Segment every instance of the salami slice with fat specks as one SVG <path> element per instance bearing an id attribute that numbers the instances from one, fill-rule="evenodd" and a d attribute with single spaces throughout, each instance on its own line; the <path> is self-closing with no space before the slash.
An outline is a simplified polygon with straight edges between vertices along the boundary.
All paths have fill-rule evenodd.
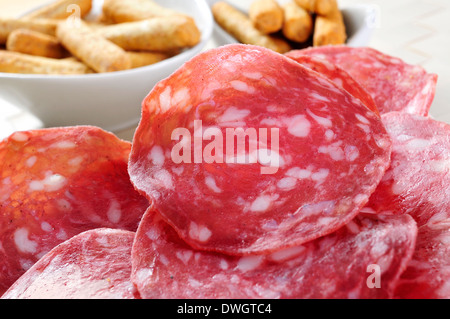
<path id="1" fill-rule="evenodd" d="M 142 118 L 134 138 L 129 167 L 130 177 L 135 186 L 149 197 L 164 217 L 191 246 L 201 249 L 239 255 L 266 253 L 298 245 L 330 233 L 352 220 L 367 201 L 381 179 L 389 163 L 391 143 L 379 117 L 351 95 L 317 73 L 284 56 L 263 48 L 237 44 L 210 50 L 192 59 L 168 78 L 158 83 L 143 103 Z"/>
<path id="2" fill-rule="evenodd" d="M 131 144 L 120 140 L 112 134 L 95 127 L 68 127 L 15 133 L 0 143 L 0 293 L 4 292 L 12 283 L 41 257 L 55 246 L 79 233 L 93 228 L 104 227 L 135 231 L 142 215 L 149 205 L 148 201 L 134 190 L 127 171 L 127 165 Z"/>
<path id="3" fill-rule="evenodd" d="M 346 71 L 357 81 L 364 87 L 373 98 L 380 113 L 383 114 L 393 111 L 397 111 L 427 116 L 435 96 L 436 84 L 438 78 L 436 74 L 428 74 L 422 67 L 408 64 L 400 59 L 384 54 L 374 49 L 366 47 L 361 47 L 357 48 L 345 46 L 322 46 L 324 47 L 309 48 L 293 54 L 303 54 L 312 56 L 326 60 L 337 65 Z"/>
<path id="4" fill-rule="evenodd" d="M 75 236 L 57 246 L 41 258 L 38 262 L 16 281 L 2 297 L 2 299 L 135 299 L 139 298 L 138 294 L 130 279 L 131 271 L 131 250 L 135 233 L 128 231 L 103 228 L 86 231 Z"/>
<path id="5" fill-rule="evenodd" d="M 323 59 L 319 59 L 314 57 L 303 54 L 302 50 L 294 50 L 285 54 L 286 56 L 307 67 L 323 75 L 339 86 L 346 90 L 356 98 L 357 98 L 362 102 L 371 110 L 377 114 L 379 114 L 378 109 L 373 99 L 369 93 L 355 80 L 345 71 L 338 66 Z"/>
<path id="6" fill-rule="evenodd" d="M 393 141 L 392 163 L 390 168 L 370 200 L 369 206 L 377 212 L 383 214 L 411 214 L 418 223 L 419 231 L 416 250 L 413 258 L 402 278 L 397 294 L 399 298 L 450 298 L 450 147 L 450 125 L 420 116 L 393 112 L 382 116 L 383 121 Z"/>
<path id="7" fill-rule="evenodd" d="M 268 299 L 285 298 L 291 299 L 344 298 L 390 298 L 399 276 L 404 269 L 413 252 L 417 229 L 415 222 L 409 215 L 391 216 L 361 215 L 334 233 L 308 243 L 266 255 L 240 257 L 196 250 L 187 245 L 168 224 L 164 222 L 158 213 L 150 208 L 144 216 L 137 232 L 132 251 L 132 279 L 142 298 L 208 299 L 213 298 L 237 299 L 258 298 Z"/>

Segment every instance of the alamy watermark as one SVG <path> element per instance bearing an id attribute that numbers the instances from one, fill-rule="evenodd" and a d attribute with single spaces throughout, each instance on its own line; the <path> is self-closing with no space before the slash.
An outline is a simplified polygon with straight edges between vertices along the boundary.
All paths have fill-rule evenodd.
<path id="1" fill-rule="evenodd" d="M 174 163 L 178 164 L 183 163 L 205 163 L 250 164 L 261 163 L 261 174 L 268 175 L 277 173 L 282 160 L 279 153 L 279 128 L 245 128 L 240 127 L 234 128 L 225 128 L 225 135 L 219 127 L 209 127 L 203 128 L 203 124 L 201 120 L 195 120 L 193 137 L 188 128 L 177 128 L 172 131 L 171 137 L 172 141 L 178 141 L 171 150 L 171 157 Z M 205 145 L 204 146 L 204 142 L 209 142 Z"/>

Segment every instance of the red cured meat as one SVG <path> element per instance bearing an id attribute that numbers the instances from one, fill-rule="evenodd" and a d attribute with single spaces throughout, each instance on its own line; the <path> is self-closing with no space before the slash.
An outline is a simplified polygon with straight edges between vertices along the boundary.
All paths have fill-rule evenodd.
<path id="1" fill-rule="evenodd" d="M 307 67 L 323 75 L 339 86 L 346 90 L 356 98 L 357 98 L 367 106 L 371 110 L 377 114 L 379 114 L 378 109 L 373 99 L 369 93 L 355 80 L 345 71 L 338 66 L 323 59 L 319 59 L 312 56 L 305 55 L 302 50 L 295 50 L 287 53 L 284 55 Z"/>
<path id="2" fill-rule="evenodd" d="M 44 256 L 38 262 L 16 281 L 2 297 L 2 299 L 134 299 L 139 298 L 137 292 L 130 279 L 131 269 L 131 249 L 135 233 L 121 230 L 105 229 L 95 229 L 77 235 L 57 246 Z"/>
<path id="3" fill-rule="evenodd" d="M 155 299 L 159 298 L 170 299 L 207 299 L 211 298 L 240 299 L 254 298 L 273 299 L 277 298 L 304 299 L 391 298 L 393 291 L 399 276 L 404 269 L 413 252 L 417 229 L 415 222 L 409 215 L 391 216 L 361 215 L 334 233 L 306 244 L 268 255 L 238 257 L 209 252 L 195 250 L 182 241 L 173 229 L 163 221 L 156 211 L 149 209 L 143 218 L 135 238 L 132 251 L 132 279 L 142 298 Z"/>
<path id="4" fill-rule="evenodd" d="M 412 261 L 404 274 L 398 292 L 398 298 L 450 298 L 450 145 L 450 125 L 420 116 L 394 112 L 381 116 L 393 141 L 392 163 L 390 168 L 370 200 L 370 206 L 377 212 L 385 214 L 411 214 L 418 224 L 419 230 L 416 250 Z"/>
<path id="5" fill-rule="evenodd" d="M 247 45 L 229 45 L 200 54 L 155 87 L 143 103 L 142 118 L 134 138 L 129 167 L 130 177 L 135 186 L 152 200 L 167 222 L 173 226 L 183 239 L 195 248 L 239 255 L 266 253 L 298 245 L 330 233 L 352 220 L 365 204 L 381 179 L 389 163 L 391 142 L 378 116 L 351 95 L 317 73 L 288 58 L 263 48 Z M 248 134 L 244 148 L 239 149 L 240 144 L 232 133 L 237 127 L 250 133 L 253 128 L 256 135 Z M 265 141 L 260 128 L 267 128 Z M 212 139 L 218 146 L 211 152 Z M 232 147 L 225 147 L 231 136 Z M 272 147 L 278 139 L 279 147 Z M 264 169 L 274 170 L 269 174 Z M 273 150 L 268 156 L 267 149 Z M 220 143 L 224 146 L 220 153 Z"/>
<path id="6" fill-rule="evenodd" d="M 15 133 L 0 143 L 0 293 L 4 292 L 12 283 L 41 257 L 58 244 L 83 231 L 95 228 L 104 227 L 135 231 L 142 215 L 149 206 L 148 200 L 135 191 L 129 179 L 127 165 L 131 144 L 120 140 L 112 134 L 95 127 L 69 127 Z"/>
<path id="7" fill-rule="evenodd" d="M 367 90 L 374 100 L 381 114 L 396 111 L 427 116 L 433 100 L 435 96 L 436 84 L 438 77 L 436 74 L 428 74 L 422 67 L 408 64 L 400 59 L 384 54 L 374 49 L 366 47 L 330 46 L 325 46 L 300 50 L 303 54 L 312 56 L 326 60 L 337 65 L 346 71 Z"/>

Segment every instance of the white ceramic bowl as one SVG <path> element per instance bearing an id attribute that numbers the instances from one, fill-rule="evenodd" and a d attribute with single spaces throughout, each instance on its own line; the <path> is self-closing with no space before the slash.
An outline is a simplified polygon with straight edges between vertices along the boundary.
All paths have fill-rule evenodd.
<path id="1" fill-rule="evenodd" d="M 344 17 L 348 38 L 347 43 L 346 44 L 353 47 L 363 46 L 367 46 L 373 33 L 378 21 L 378 6 L 367 4 L 359 4 L 341 8 Z M 237 43 L 237 41 L 225 31 L 215 22 L 214 29 L 214 36 L 217 42 L 221 45 L 232 43 Z M 228 0 L 227 2 L 244 12 L 248 12 L 249 7 L 253 0 Z M 215 3 L 223 0 L 208 0 L 209 5 L 211 6 Z M 280 4 L 288 2 L 293 0 L 278 0 Z"/>
<path id="2" fill-rule="evenodd" d="M 27 111 L 40 119 L 45 127 L 80 125 L 95 125 L 113 132 L 127 129 L 136 125 L 140 119 L 141 113 L 141 103 L 156 83 L 170 75 L 186 61 L 192 58 L 202 50 L 210 39 L 213 28 L 213 20 L 209 6 L 205 0 L 153 0 L 163 6 L 175 9 L 190 15 L 194 18 L 202 34 L 201 42 L 194 47 L 176 56 L 156 64 L 136 69 L 111 73 L 99 74 L 59 76 L 47 75 L 29 75 L 0 73 L 0 96 L 12 104 Z M 101 1 L 94 0 L 93 14 L 101 9 Z"/>

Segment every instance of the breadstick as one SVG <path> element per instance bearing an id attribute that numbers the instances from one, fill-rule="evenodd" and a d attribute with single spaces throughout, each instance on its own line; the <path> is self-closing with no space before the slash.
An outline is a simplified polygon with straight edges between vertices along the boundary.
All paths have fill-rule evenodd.
<path id="1" fill-rule="evenodd" d="M 130 57 L 132 66 L 132 68 L 136 68 L 154 64 L 158 62 L 162 61 L 170 57 L 170 55 L 165 53 L 149 52 L 127 52 Z"/>
<path id="2" fill-rule="evenodd" d="M 79 15 L 76 17 L 81 18 L 87 15 L 90 11 L 92 7 L 92 0 L 59 0 L 30 13 L 24 16 L 23 18 L 30 19 L 42 18 L 55 19 L 64 19 L 74 15 Z M 71 9 L 74 8 L 74 10 Z"/>
<path id="3" fill-rule="evenodd" d="M 256 28 L 264 34 L 268 34 L 273 33 L 278 31 L 282 29 L 283 23 L 283 11 L 282 9 L 275 0 L 257 0 L 251 3 L 249 10 L 249 16 Z"/>
<path id="4" fill-rule="evenodd" d="M 298 42 L 304 42 L 308 40 L 312 33 L 313 29 L 313 21 L 312 17 L 309 12 L 304 9 L 293 2 L 289 2 L 283 7 L 285 19 L 283 27 L 283 33 L 286 38 L 293 41 Z"/>
<path id="5" fill-rule="evenodd" d="M 306 10 L 307 11 L 311 13 L 314 13 L 316 9 L 316 2 L 319 0 L 295 0 L 295 3 L 299 6 Z"/>
<path id="6" fill-rule="evenodd" d="M 181 16 L 169 16 L 165 17 L 157 17 L 141 21 L 124 23 L 102 27 L 95 31 L 107 39 L 128 51 L 169 51 L 181 48 L 194 46 L 200 42 L 201 34 L 193 19 Z"/>
<path id="7" fill-rule="evenodd" d="M 250 19 L 243 13 L 237 9 L 225 2 L 218 2 L 213 5 L 212 10 L 215 20 L 223 29 L 229 33 L 238 41 L 245 44 L 250 44 L 264 47 L 280 53 L 285 53 L 291 49 L 287 42 L 261 33 L 258 29 L 256 29 Z"/>
<path id="8" fill-rule="evenodd" d="M 112 23 L 121 23 L 138 21 L 160 16 L 182 15 L 181 13 L 171 9 L 163 7 L 150 0 L 105 0 L 103 6 L 103 11 L 104 19 Z"/>
<path id="9" fill-rule="evenodd" d="M 34 19 L 32 20 L 22 19 L 0 18 L 0 44 L 5 44 L 10 33 L 17 29 L 28 29 L 54 36 L 56 31 L 56 27 L 58 23 L 58 20 L 46 19 Z"/>
<path id="10" fill-rule="evenodd" d="M 315 11 L 318 15 L 327 16 L 333 15 L 337 10 L 338 12 L 338 7 L 337 0 L 316 0 Z"/>
<path id="11" fill-rule="evenodd" d="M 129 57 L 124 50 L 101 36 L 87 26 L 83 21 L 79 20 L 75 21 L 68 20 L 59 24 L 57 30 L 57 37 L 67 50 L 97 72 L 111 72 L 125 70 L 131 68 L 131 62 Z"/>
<path id="12" fill-rule="evenodd" d="M 7 50 L 32 55 L 58 59 L 63 58 L 68 56 L 68 52 L 61 45 L 56 37 L 51 36 L 38 32 L 26 29 L 17 29 L 9 35 L 6 45 Z"/>
<path id="13" fill-rule="evenodd" d="M 346 30 L 342 14 L 338 9 L 333 15 L 325 17 L 326 16 L 317 16 L 316 19 L 314 32 L 313 39 L 313 46 L 333 45 L 337 45 L 344 44 L 347 38 L 346 34 Z"/>
<path id="14" fill-rule="evenodd" d="M 94 72 L 89 67 L 82 63 L 63 59 L 61 60 L 35 56 L 33 56 L 15 52 L 4 51 L 0 51 L 0 72 L 27 74 L 49 74 L 58 75 L 81 74 L 86 74 Z"/>

